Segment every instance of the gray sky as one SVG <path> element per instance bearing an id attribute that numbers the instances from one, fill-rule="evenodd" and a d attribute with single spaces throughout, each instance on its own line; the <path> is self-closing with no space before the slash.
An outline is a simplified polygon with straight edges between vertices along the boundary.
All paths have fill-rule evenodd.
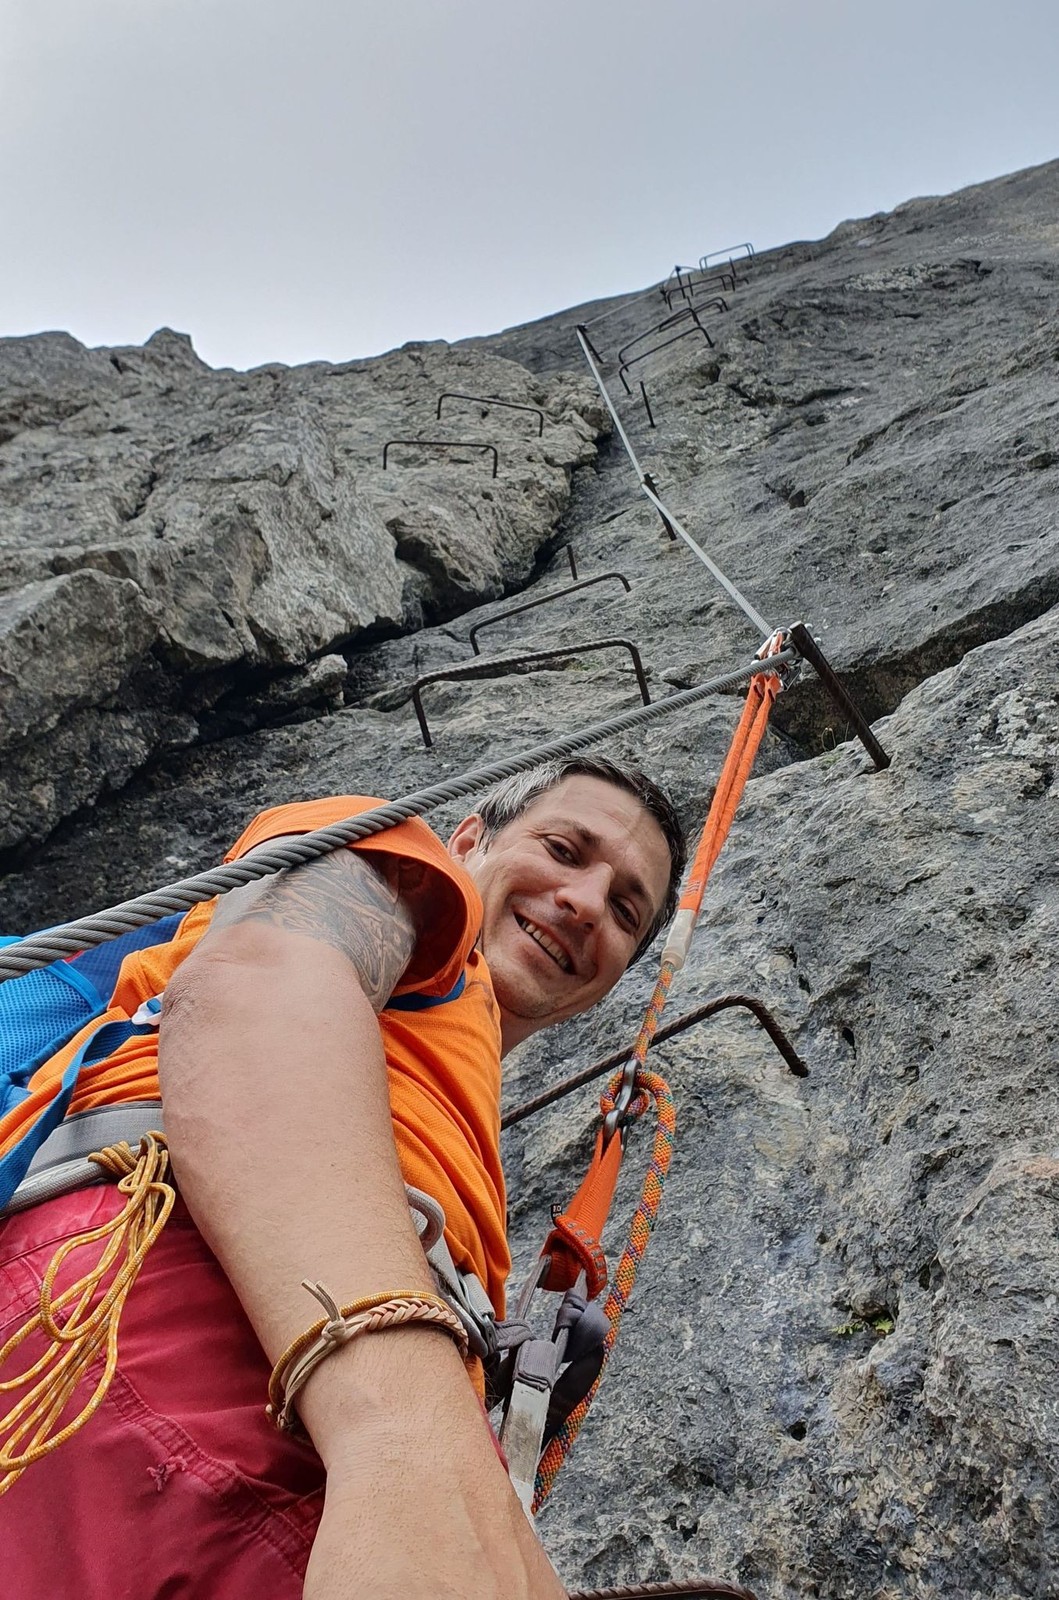
<path id="1" fill-rule="evenodd" d="M 201 356 L 217 366 L 353 358 L 415 339 L 487 333 L 601 295 L 638 288 L 709 249 L 749 239 L 757 248 L 825 234 L 838 222 L 1059 156 L 1059 5 L 1050 0 L 616 0 L 389 0 L 157 0 L 0 0 L 0 128 L 5 165 L 0 200 L 0 334 L 64 327 L 89 344 L 139 343 L 162 323 L 190 333 Z"/>

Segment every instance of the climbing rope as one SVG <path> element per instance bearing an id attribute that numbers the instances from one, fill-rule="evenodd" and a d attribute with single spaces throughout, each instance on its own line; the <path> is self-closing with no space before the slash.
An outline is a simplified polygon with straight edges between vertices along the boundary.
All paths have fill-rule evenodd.
<path id="1" fill-rule="evenodd" d="M 650 705 L 637 707 L 565 737 L 534 748 L 524 754 L 482 766 L 335 825 L 312 832 L 92 915 L 8 945 L 0 953 L 0 983 L 81 951 L 273 873 L 316 858 L 422 814 L 439 805 L 469 795 L 548 760 L 560 758 L 698 702 L 712 694 L 737 687 L 763 669 L 756 660 Z M 780 671 L 799 657 L 792 647 L 772 656 L 767 670 Z"/>
<path id="2" fill-rule="evenodd" d="M 637 1099 L 629 1106 L 629 1118 L 640 1116 L 653 1099 L 656 1112 L 656 1124 L 649 1166 L 630 1228 L 629 1235 L 603 1309 L 610 1325 L 604 1341 L 602 1366 L 590 1390 L 566 1418 L 549 1443 L 538 1465 L 532 1509 L 535 1516 L 542 1508 L 575 1441 L 598 1389 L 618 1336 L 619 1326 L 656 1221 L 672 1153 L 676 1121 L 674 1101 L 666 1081 L 658 1074 L 641 1067 L 637 1077 Z M 601 1098 L 601 1111 L 605 1116 L 615 1108 L 620 1079 L 616 1079 Z"/>
<path id="3" fill-rule="evenodd" d="M 593 1298 L 606 1280 L 606 1267 L 599 1242 L 616 1188 L 627 1127 L 655 1103 L 655 1128 L 651 1158 L 629 1234 L 603 1307 L 608 1323 L 600 1369 L 591 1388 L 552 1437 L 537 1466 L 532 1505 L 534 1516 L 544 1504 L 578 1434 L 602 1380 L 656 1219 L 672 1154 L 676 1109 L 667 1083 L 645 1065 L 676 973 L 684 965 L 709 876 L 729 833 L 782 681 L 767 669 L 781 652 L 782 636 L 776 633 L 762 648 L 761 668 L 752 678 L 742 712 L 722 768 L 660 964 L 660 970 L 634 1046 L 624 1070 L 614 1078 L 599 1101 L 602 1120 L 588 1172 L 569 1206 L 557 1215 L 541 1254 L 546 1266 L 536 1279 L 545 1289 L 566 1290 L 582 1280 Z"/>
<path id="4" fill-rule="evenodd" d="M 30 1465 L 60 1446 L 93 1416 L 107 1393 L 117 1365 L 119 1320 L 127 1297 L 147 1253 L 161 1231 L 176 1199 L 170 1182 L 168 1149 L 161 1134 L 147 1133 L 135 1153 L 125 1141 L 89 1156 L 118 1182 L 118 1189 L 128 1198 L 121 1211 L 104 1224 L 62 1242 L 44 1273 L 38 1310 L 0 1349 L 0 1371 L 18 1348 L 38 1330 L 50 1341 L 42 1356 L 16 1377 L 0 1381 L 0 1394 L 28 1389 L 0 1421 L 0 1495 L 10 1487 Z M 73 1251 L 106 1240 L 98 1262 L 73 1285 L 58 1294 L 54 1293 L 60 1268 Z M 105 1361 L 94 1390 L 76 1417 L 59 1428 L 62 1415 L 103 1347 Z"/>

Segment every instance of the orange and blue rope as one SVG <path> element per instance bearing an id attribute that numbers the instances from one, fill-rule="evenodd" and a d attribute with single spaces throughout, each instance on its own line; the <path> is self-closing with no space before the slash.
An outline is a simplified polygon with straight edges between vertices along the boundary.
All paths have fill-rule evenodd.
<path id="1" fill-rule="evenodd" d="M 550 1441 L 537 1467 L 532 1513 L 541 1509 L 577 1436 L 601 1382 L 656 1219 L 671 1158 L 675 1128 L 675 1105 L 667 1083 L 644 1065 L 676 971 L 683 965 L 708 879 L 729 832 L 782 682 L 765 672 L 752 679 L 742 713 L 723 766 L 663 957 L 658 977 L 631 1058 L 633 1096 L 623 1111 L 624 1124 L 643 1115 L 653 1098 L 657 1116 L 651 1159 L 628 1238 L 603 1308 L 611 1326 L 605 1338 L 602 1366 L 590 1391 L 572 1411 Z M 604 1118 L 614 1109 L 620 1091 L 629 1081 L 629 1068 L 613 1080 L 599 1102 Z M 776 654 L 783 639 L 777 633 L 762 648 L 761 656 Z"/>
<path id="2" fill-rule="evenodd" d="M 650 1163 L 626 1243 L 603 1308 L 611 1326 L 605 1338 L 603 1363 L 591 1390 L 565 1420 L 548 1445 L 539 1464 L 536 1478 L 533 1511 L 535 1516 L 550 1494 L 553 1483 L 577 1436 L 600 1385 L 617 1338 L 621 1318 L 629 1302 L 639 1268 L 656 1222 L 672 1153 L 676 1121 L 675 1104 L 669 1086 L 659 1074 L 641 1067 L 636 1076 L 637 1095 L 630 1108 L 630 1115 L 641 1115 L 653 1098 L 657 1117 Z M 600 1102 L 604 1116 L 612 1109 L 621 1079 L 619 1075 L 608 1087 Z"/>

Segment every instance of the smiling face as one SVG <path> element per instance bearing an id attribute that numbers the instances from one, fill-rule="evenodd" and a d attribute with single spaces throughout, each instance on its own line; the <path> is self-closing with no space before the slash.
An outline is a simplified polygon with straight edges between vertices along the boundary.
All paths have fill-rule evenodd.
<path id="1" fill-rule="evenodd" d="M 670 852 L 661 828 L 634 795 L 598 778 L 574 774 L 532 802 L 522 814 L 485 841 L 480 817 L 465 818 L 453 835 L 448 849 L 473 876 L 485 907 L 480 945 L 488 962 L 502 1016 L 504 1052 L 540 1028 L 587 1010 L 612 988 L 626 968 L 665 898 L 670 874 Z"/>

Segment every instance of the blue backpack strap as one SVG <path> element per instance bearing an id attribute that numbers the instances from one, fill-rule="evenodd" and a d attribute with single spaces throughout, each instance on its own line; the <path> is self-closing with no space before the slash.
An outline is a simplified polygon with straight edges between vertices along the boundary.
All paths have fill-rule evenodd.
<path id="1" fill-rule="evenodd" d="M 429 996 L 413 992 L 399 997 L 391 997 L 383 1009 L 413 1012 L 429 1009 L 458 999 L 465 989 L 466 973 L 461 973 L 457 982 L 449 992 L 442 996 Z"/>
<path id="2" fill-rule="evenodd" d="M 58 960 L 0 986 L 0 1117 L 6 1114 L 28 1096 L 32 1075 L 87 1024 L 109 1007 L 122 962 L 128 954 L 169 941 L 177 932 L 184 913 L 177 913 L 126 933 L 66 960 Z M 83 1042 L 65 1070 L 51 1101 L 16 1146 L 0 1159 L 0 1206 L 5 1205 L 25 1176 L 34 1155 L 67 1114 L 81 1066 L 102 1060 L 135 1034 L 150 1032 L 157 1024 L 158 1001 L 146 1001 L 132 1022 L 101 1023 Z M 0 946 L 19 942 L 17 937 L 1 937 Z"/>
<path id="3" fill-rule="evenodd" d="M 50 964 L 48 970 L 55 979 L 69 984 L 81 994 L 95 1010 L 106 1009 L 107 1002 L 104 996 L 86 974 L 79 970 L 75 962 L 59 960 Z"/>
<path id="4" fill-rule="evenodd" d="M 36 1070 L 81 1029 L 106 1009 L 106 1002 L 89 980 L 61 960 L 0 985 L 0 1118 L 24 1097 L 31 1079 Z"/>
<path id="5" fill-rule="evenodd" d="M 67 1067 L 55 1094 L 47 1107 L 17 1144 L 0 1159 L 0 1209 L 6 1206 L 25 1176 L 38 1149 L 63 1119 L 71 1101 L 81 1067 L 103 1059 L 134 1035 L 152 1032 L 153 1026 L 139 1026 L 128 1022 L 117 1021 L 101 1024 L 84 1040 Z"/>
<path id="6" fill-rule="evenodd" d="M 174 937 L 183 919 L 184 913 L 176 913 L 126 933 L 80 953 L 65 965 L 87 978 L 99 993 L 109 998 L 113 993 L 122 961 L 131 953 L 167 942 Z"/>

